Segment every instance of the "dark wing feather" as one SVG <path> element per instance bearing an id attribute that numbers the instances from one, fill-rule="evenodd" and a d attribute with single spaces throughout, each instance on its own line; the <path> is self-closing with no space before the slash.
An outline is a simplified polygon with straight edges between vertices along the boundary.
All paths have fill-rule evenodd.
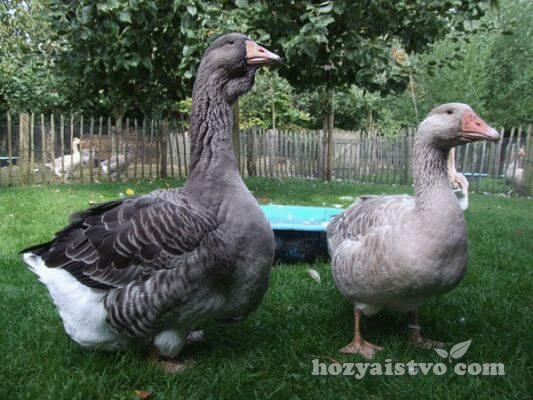
<path id="1" fill-rule="evenodd" d="M 30 251 L 42 257 L 48 267 L 65 269 L 84 284 L 92 287 L 104 289 L 124 286 L 133 281 L 146 280 L 154 271 L 173 267 L 198 250 L 203 240 L 217 228 L 216 218 L 207 211 L 189 203 L 185 195 L 180 190 L 171 190 L 164 192 L 155 192 L 150 195 L 107 202 L 72 215 L 70 225 L 57 233 L 55 238 L 50 242 L 23 250 L 22 252 Z"/>

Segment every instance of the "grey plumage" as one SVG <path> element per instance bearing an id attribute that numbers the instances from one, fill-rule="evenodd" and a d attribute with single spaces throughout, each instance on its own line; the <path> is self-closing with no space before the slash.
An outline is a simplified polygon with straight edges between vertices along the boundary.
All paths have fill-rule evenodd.
<path id="1" fill-rule="evenodd" d="M 328 241 L 332 259 L 332 273 L 337 288 L 354 306 L 356 317 L 356 334 L 353 342 L 341 351 L 351 353 L 359 352 L 370 359 L 378 348 L 362 340 L 359 334 L 359 314 L 371 315 L 385 308 L 402 312 L 412 312 L 427 298 L 448 292 L 458 285 L 465 273 L 468 256 L 468 245 L 464 215 L 448 183 L 447 158 L 450 148 L 474 140 L 498 140 L 498 134 L 475 115 L 468 105 L 451 103 L 436 108 L 420 126 L 414 148 L 412 161 L 415 196 L 363 196 L 332 221 L 327 229 Z M 418 334 L 416 341 L 428 344 Z"/>
<path id="2" fill-rule="evenodd" d="M 125 172 L 132 160 L 127 159 L 125 154 L 112 154 L 109 160 L 104 160 L 100 162 L 100 167 L 105 175 L 109 174 L 113 178 L 111 179 L 116 179 L 118 172 Z"/>
<path id="3" fill-rule="evenodd" d="M 66 271 L 84 286 L 101 295 L 106 323 L 121 337 L 114 340 L 106 329 L 105 340 L 123 343 L 123 336 L 153 339 L 156 346 L 164 356 L 175 356 L 183 347 L 187 329 L 209 319 L 237 319 L 249 314 L 257 307 L 267 290 L 274 253 L 274 236 L 269 224 L 256 201 L 245 186 L 238 171 L 231 143 L 232 111 L 230 102 L 251 88 L 257 66 L 248 66 L 244 43 L 250 39 L 240 34 L 229 34 L 217 39 L 206 52 L 202 60 L 194 87 L 191 126 L 192 153 L 189 179 L 183 188 L 156 191 L 146 195 L 103 203 L 71 216 L 71 223 L 50 242 L 24 250 L 26 261 L 45 283 L 51 281 L 46 275 L 51 268 Z M 67 332 L 81 345 L 98 346 L 98 335 L 93 332 L 87 333 L 68 320 L 68 306 L 55 294 L 51 284 L 47 284 L 62 316 Z M 115 348 L 114 343 L 105 343 L 105 348 Z M 46 268 L 40 266 L 41 259 Z"/>

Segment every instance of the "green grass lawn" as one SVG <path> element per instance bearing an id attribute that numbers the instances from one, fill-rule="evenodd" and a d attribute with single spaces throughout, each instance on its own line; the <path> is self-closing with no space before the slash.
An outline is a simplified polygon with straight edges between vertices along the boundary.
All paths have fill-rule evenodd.
<path id="1" fill-rule="evenodd" d="M 326 262 L 311 266 L 320 272 L 323 281 L 319 285 L 307 275 L 308 265 L 280 265 L 274 269 L 269 290 L 260 308 L 244 322 L 230 325 L 209 324 L 205 326 L 207 342 L 186 347 L 182 354 L 185 359 L 194 361 L 194 365 L 178 375 L 167 375 L 156 365 L 148 361 L 143 346 L 115 354 L 82 350 L 67 337 L 46 290 L 24 266 L 17 252 L 23 247 L 47 240 L 66 223 L 69 213 L 87 207 L 90 201 L 99 202 L 117 197 L 129 188 L 140 194 L 177 182 L 159 182 L 0 188 L 0 399 L 132 399 L 136 390 L 154 390 L 154 399 L 257 398 L 296 399 L 348 398 L 393 399 L 417 398 L 526 399 L 532 395 L 532 307 L 533 201 L 520 198 L 473 195 L 467 214 L 471 256 L 467 276 L 454 292 L 427 302 L 420 309 L 423 334 L 452 344 L 472 339 L 472 344 L 464 357 L 454 363 L 505 363 L 505 376 L 456 376 L 447 360 L 448 372 L 441 376 L 366 376 L 361 381 L 352 376 L 311 376 L 313 358 L 325 362 L 366 362 L 361 357 L 338 354 L 338 349 L 349 342 L 353 327 L 351 307 L 336 291 Z M 327 184 L 315 181 L 253 179 L 246 182 L 261 202 L 310 205 L 348 205 L 351 201 L 345 197 L 368 193 L 410 193 L 411 188 L 373 185 Z M 406 316 L 398 314 L 382 313 L 363 320 L 363 332 L 367 340 L 386 347 L 372 362 L 417 362 L 436 363 L 442 360 L 433 350 L 414 349 L 406 342 Z"/>

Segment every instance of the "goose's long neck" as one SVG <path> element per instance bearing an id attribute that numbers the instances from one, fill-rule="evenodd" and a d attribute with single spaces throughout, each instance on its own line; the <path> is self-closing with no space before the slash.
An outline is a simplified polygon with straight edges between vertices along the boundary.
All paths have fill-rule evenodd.
<path id="1" fill-rule="evenodd" d="M 209 74 L 200 70 L 193 91 L 193 101 L 190 126 L 190 134 L 191 144 L 189 177 L 185 186 L 190 192 L 203 198 L 207 201 L 214 200 L 221 195 L 219 190 L 208 191 L 208 188 L 213 186 L 217 188 L 231 189 L 235 185 L 243 184 L 238 170 L 232 144 L 232 136 L 233 116 L 232 107 L 224 97 L 223 86 L 216 74 Z"/>
<path id="2" fill-rule="evenodd" d="M 440 215 L 444 218 L 451 216 L 459 215 L 460 209 L 454 194 L 449 185 L 447 173 L 447 163 L 448 151 L 442 150 L 435 147 L 424 137 L 419 136 L 415 144 L 413 158 L 413 175 L 415 191 L 416 205 L 416 210 L 418 214 L 425 214 Z"/>

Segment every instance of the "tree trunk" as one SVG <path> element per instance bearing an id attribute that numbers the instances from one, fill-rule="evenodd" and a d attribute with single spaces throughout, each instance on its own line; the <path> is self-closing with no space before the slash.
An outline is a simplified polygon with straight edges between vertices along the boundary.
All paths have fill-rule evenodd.
<path id="1" fill-rule="evenodd" d="M 237 163 L 237 167 L 240 171 L 241 160 L 240 147 L 240 138 L 239 109 L 239 99 L 233 105 L 233 120 L 232 139 L 235 157 Z"/>
<path id="2" fill-rule="evenodd" d="M 276 103 L 272 102 L 272 128 L 275 132 L 276 128 L 276 113 L 275 104 Z"/>
<path id="3" fill-rule="evenodd" d="M 410 92 L 414 108 L 417 126 L 419 123 L 419 117 L 417 103 L 413 77 L 410 73 L 409 76 L 409 80 Z"/>

